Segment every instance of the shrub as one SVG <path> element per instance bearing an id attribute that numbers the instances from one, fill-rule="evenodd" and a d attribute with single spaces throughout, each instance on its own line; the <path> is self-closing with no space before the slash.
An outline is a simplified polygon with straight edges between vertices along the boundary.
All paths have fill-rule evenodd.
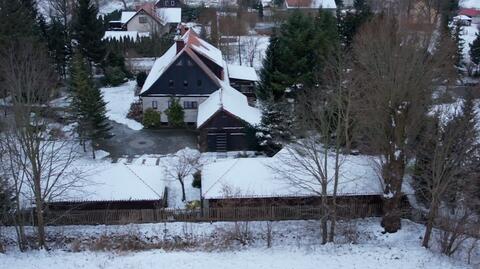
<path id="1" fill-rule="evenodd" d="M 179 100 L 172 97 L 170 101 L 170 106 L 166 111 L 165 109 L 166 116 L 167 114 L 169 124 L 174 127 L 180 127 L 184 125 L 184 112 L 183 108 L 180 104 Z"/>
<path id="2" fill-rule="evenodd" d="M 127 115 L 127 118 L 133 119 L 139 122 L 143 122 L 142 121 L 143 110 L 142 103 L 139 99 L 131 104 L 131 106 Z"/>
<path id="3" fill-rule="evenodd" d="M 197 188 L 201 188 L 201 171 L 199 170 L 200 171 L 196 171 L 193 175 L 192 187 Z"/>
<path id="4" fill-rule="evenodd" d="M 147 77 L 147 73 L 142 71 L 143 72 L 139 72 L 136 77 L 137 86 L 141 88 L 141 86 L 142 88 L 145 82 Z"/>
<path id="5" fill-rule="evenodd" d="M 143 116 L 143 125 L 147 128 L 154 128 L 159 126 L 160 122 L 160 116 L 161 116 L 160 112 L 157 111 L 151 108 L 148 108 L 145 112 Z"/>
<path id="6" fill-rule="evenodd" d="M 106 85 L 117 86 L 122 84 L 126 82 L 127 80 L 126 75 L 122 70 L 120 67 L 116 66 L 113 67 L 109 66 L 105 68 L 105 83 Z"/>

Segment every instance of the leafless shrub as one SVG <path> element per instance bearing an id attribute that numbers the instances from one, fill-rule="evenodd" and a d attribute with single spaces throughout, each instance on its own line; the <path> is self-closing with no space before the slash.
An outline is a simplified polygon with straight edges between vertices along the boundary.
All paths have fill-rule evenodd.
<path id="1" fill-rule="evenodd" d="M 271 248 L 272 247 L 273 235 L 273 223 L 270 221 L 269 220 L 266 224 L 266 226 L 265 230 L 266 236 L 267 248 Z"/>
<path id="2" fill-rule="evenodd" d="M 342 222 L 339 226 L 339 232 L 340 238 L 344 239 L 344 243 L 346 243 L 357 244 L 359 240 L 359 236 L 360 236 L 357 225 L 355 221 L 344 221 L 346 222 Z"/>

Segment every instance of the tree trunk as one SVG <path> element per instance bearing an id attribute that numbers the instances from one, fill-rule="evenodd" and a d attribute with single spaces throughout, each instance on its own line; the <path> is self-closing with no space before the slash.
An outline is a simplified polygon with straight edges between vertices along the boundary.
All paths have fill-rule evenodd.
<path id="1" fill-rule="evenodd" d="M 91 148 L 92 146 L 92 155 L 93 159 L 97 159 L 96 158 L 95 150 L 94 141 L 90 142 L 92 143 Z"/>
<path id="2" fill-rule="evenodd" d="M 185 202 L 186 200 L 186 196 L 184 183 L 182 179 L 178 178 L 179 181 L 181 185 L 182 193 L 182 201 Z"/>
<path id="3" fill-rule="evenodd" d="M 436 199 L 432 199 L 431 206 L 430 210 L 428 214 L 426 228 L 422 244 L 423 247 L 428 248 L 429 246 L 429 242 L 433 228 L 435 217 L 436 219 L 438 205 L 437 204 Z"/>
<path id="4" fill-rule="evenodd" d="M 401 216 L 400 211 L 398 207 L 399 203 L 398 202 L 398 198 L 394 197 L 390 198 L 384 198 L 383 208 L 384 214 L 382 219 L 381 224 L 384 229 L 386 233 L 394 233 L 401 229 Z"/>
<path id="5" fill-rule="evenodd" d="M 322 185 L 322 189 L 324 189 L 326 190 L 321 192 L 325 194 L 322 194 L 321 200 L 322 206 L 321 204 L 322 211 L 321 222 L 322 242 L 322 244 L 326 244 L 328 239 L 328 220 L 327 203 L 326 186 L 325 189 Z"/>
<path id="6" fill-rule="evenodd" d="M 36 211 L 35 209 L 37 219 L 37 223 L 38 243 L 38 247 L 42 250 L 45 246 L 45 231 L 44 222 L 43 207 L 42 192 L 40 182 L 40 176 L 36 174 L 35 179 L 35 197 Z"/>

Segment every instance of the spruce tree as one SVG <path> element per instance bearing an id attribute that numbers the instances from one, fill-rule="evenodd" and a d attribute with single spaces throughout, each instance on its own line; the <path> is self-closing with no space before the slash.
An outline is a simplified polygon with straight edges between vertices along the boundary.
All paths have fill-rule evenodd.
<path id="1" fill-rule="evenodd" d="M 74 56 L 71 68 L 71 81 L 70 85 L 72 101 L 71 99 L 71 105 L 77 125 L 77 132 L 84 147 L 87 140 L 91 140 L 93 158 L 95 158 L 95 152 L 96 146 L 99 140 L 111 137 L 110 131 L 111 129 L 106 116 L 106 104 L 99 89 L 95 86 L 90 74 L 88 67 L 81 53 L 77 52 Z"/>
<path id="2" fill-rule="evenodd" d="M 68 61 L 71 51 L 70 41 L 68 39 L 68 31 L 65 27 L 63 23 L 56 17 L 52 17 L 49 25 L 47 29 L 47 40 L 48 48 L 51 54 L 55 64 L 58 72 L 62 77 L 66 78 L 66 73 Z"/>
<path id="3" fill-rule="evenodd" d="M 262 117 L 260 125 L 257 128 L 256 138 L 261 150 L 264 151 L 267 155 L 272 156 L 278 152 L 284 145 L 292 141 L 293 137 L 294 119 L 292 109 L 292 104 L 290 104 L 286 101 L 281 103 L 277 102 L 266 102 L 262 108 Z"/>
<path id="4" fill-rule="evenodd" d="M 289 92 L 296 92 L 304 88 L 318 83 L 315 75 L 321 68 L 325 57 L 331 48 L 337 45 L 337 33 L 336 22 L 332 14 L 321 10 L 315 17 L 306 15 L 299 11 L 294 11 L 276 33 L 275 31 L 270 40 L 270 44 L 267 50 L 263 68 L 260 75 L 260 85 L 258 89 L 259 98 L 265 100 L 265 98 L 273 97 L 275 101 L 281 100 Z"/>
<path id="5" fill-rule="evenodd" d="M 476 37 L 472 44 L 470 44 L 470 55 L 471 61 L 477 65 L 479 65 L 480 63 L 480 34 L 478 33 L 476 33 Z"/>
<path id="6" fill-rule="evenodd" d="M 98 16 L 98 10 L 90 0 L 79 0 L 74 12 L 73 31 L 74 37 L 77 43 L 78 49 L 86 56 L 89 61 L 99 64 L 103 61 L 106 52 L 104 43 L 102 40 L 105 32 L 102 20 Z"/>
<path id="7" fill-rule="evenodd" d="M 452 26 L 451 32 L 452 30 L 452 35 L 453 40 L 456 45 L 455 62 L 456 68 L 460 71 L 463 66 L 463 54 L 464 42 L 462 38 L 461 39 L 462 25 L 459 23 L 457 23 Z"/>

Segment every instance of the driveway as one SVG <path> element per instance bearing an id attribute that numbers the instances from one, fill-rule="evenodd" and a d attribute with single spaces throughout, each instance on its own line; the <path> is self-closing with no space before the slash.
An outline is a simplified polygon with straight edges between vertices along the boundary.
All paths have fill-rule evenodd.
<path id="1" fill-rule="evenodd" d="M 176 129 L 162 129 L 158 130 L 144 129 L 137 131 L 133 130 L 122 124 L 111 121 L 110 123 L 113 128 L 111 131 L 115 136 L 110 139 L 103 141 L 98 148 L 109 152 L 112 158 L 116 158 L 128 156 L 133 158 L 135 155 L 152 154 L 165 154 L 174 153 L 186 147 L 197 148 L 197 134 L 194 130 Z"/>

